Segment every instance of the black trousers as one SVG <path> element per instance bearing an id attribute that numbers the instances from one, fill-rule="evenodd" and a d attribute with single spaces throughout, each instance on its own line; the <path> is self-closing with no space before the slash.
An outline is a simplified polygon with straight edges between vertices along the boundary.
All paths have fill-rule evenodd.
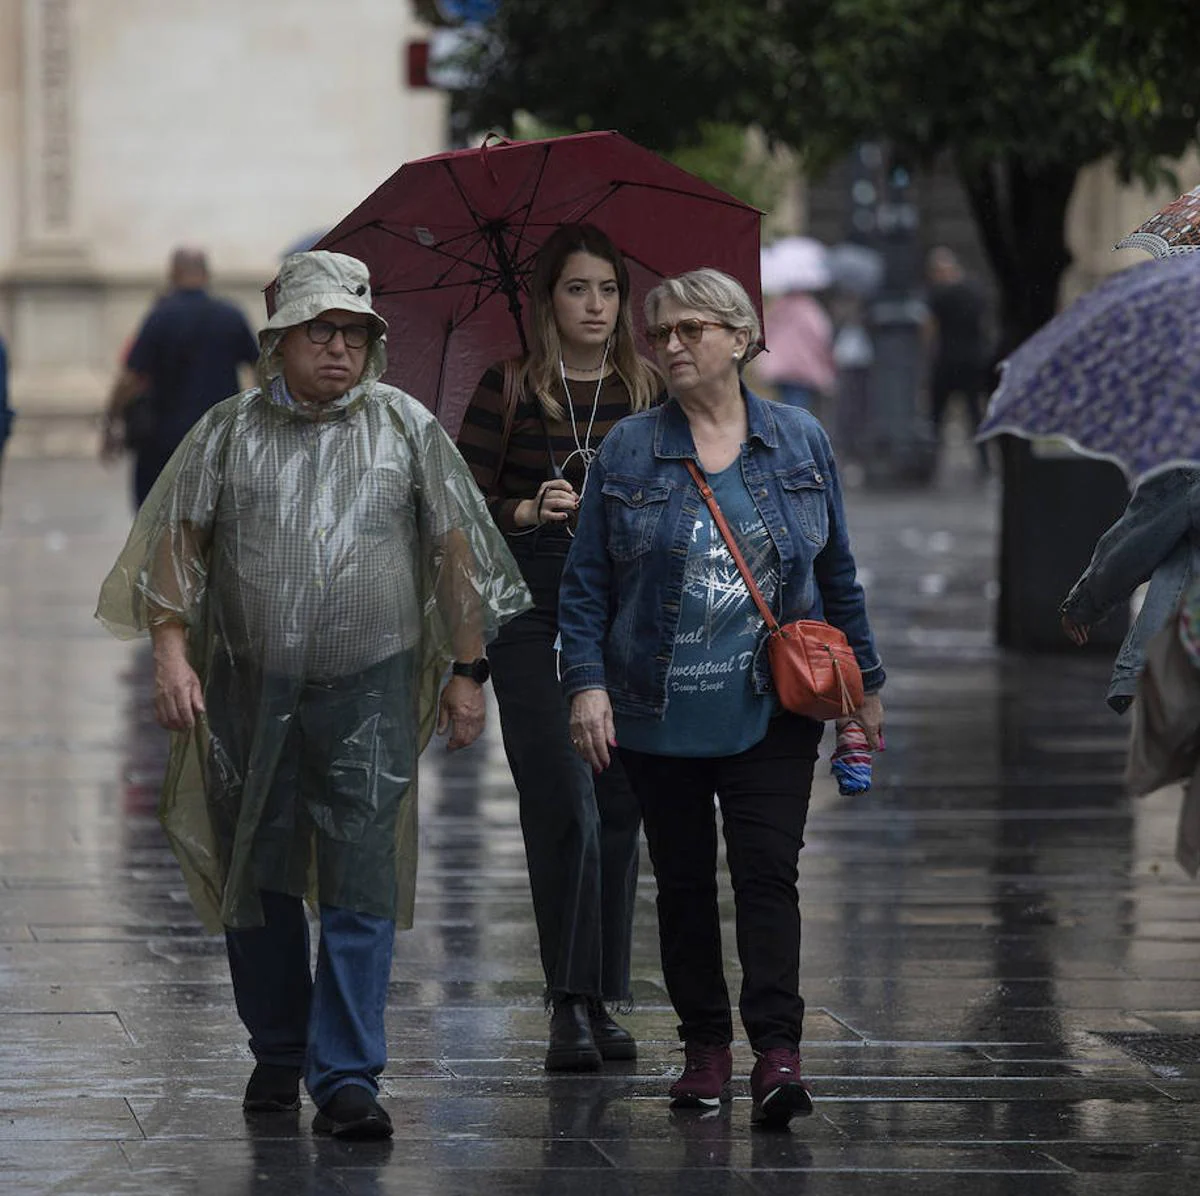
<path id="1" fill-rule="evenodd" d="M 132 480 L 135 508 L 141 508 L 150 490 L 172 455 L 175 446 L 168 447 L 156 444 L 152 444 L 136 450 L 134 457 Z"/>
<path id="2" fill-rule="evenodd" d="M 937 365 L 934 370 L 930 390 L 930 414 L 933 434 L 939 450 L 943 427 L 950 402 L 957 394 L 961 396 L 967 408 L 970 433 L 974 435 L 985 415 L 989 390 L 987 374 L 982 367 L 967 364 L 948 363 Z M 976 448 L 981 469 L 986 471 L 989 465 L 986 444 L 978 444 Z"/>
<path id="3" fill-rule="evenodd" d="M 619 762 L 596 778 L 570 744 L 569 709 L 559 682 L 556 650 L 558 590 L 564 558 L 561 552 L 524 551 L 518 540 L 516 555 L 536 606 L 505 625 L 488 650 L 506 754 L 519 795 L 519 809 L 548 1000 L 570 994 L 625 1001 L 630 998 L 630 956 L 640 840 L 640 812 Z"/>
<path id="4" fill-rule="evenodd" d="M 734 901 L 738 953 L 743 975 L 738 1009 L 752 1048 L 759 1051 L 775 1046 L 796 1047 L 801 1037 L 804 1003 L 799 993 L 800 915 L 797 885 L 798 864 L 822 724 L 785 712 L 772 719 L 765 739 L 743 753 L 718 758 L 686 758 L 659 756 L 620 749 L 620 755 L 640 805 L 655 875 L 662 969 L 671 1001 L 680 1018 L 679 1035 L 683 1041 L 719 1045 L 731 1042 L 733 1033 L 730 998 L 724 975 L 718 900 L 715 796 L 719 803 Z"/>

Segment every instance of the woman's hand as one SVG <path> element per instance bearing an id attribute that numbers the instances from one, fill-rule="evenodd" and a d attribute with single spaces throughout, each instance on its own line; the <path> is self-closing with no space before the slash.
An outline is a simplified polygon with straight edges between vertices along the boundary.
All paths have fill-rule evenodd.
<path id="1" fill-rule="evenodd" d="M 571 700 L 569 724 L 572 744 L 582 757 L 597 772 L 605 770 L 611 762 L 610 749 L 616 747 L 615 729 L 611 704 L 606 689 L 588 689 L 576 693 Z"/>
<path id="2" fill-rule="evenodd" d="M 886 748 L 883 733 L 883 708 L 881 699 L 878 693 L 866 694 L 862 703 L 851 717 L 862 726 L 866 734 L 869 748 L 873 751 L 881 751 Z"/>
<path id="3" fill-rule="evenodd" d="M 546 523 L 563 523 L 579 508 L 579 497 L 569 482 L 563 478 L 554 478 L 543 482 L 534 498 L 521 501 L 514 511 L 514 522 L 520 527 L 531 527 Z"/>
<path id="4" fill-rule="evenodd" d="M 1061 620 L 1062 629 L 1067 636 L 1076 646 L 1081 647 L 1087 644 L 1089 639 L 1089 626 L 1077 622 L 1069 615 L 1063 614 Z"/>

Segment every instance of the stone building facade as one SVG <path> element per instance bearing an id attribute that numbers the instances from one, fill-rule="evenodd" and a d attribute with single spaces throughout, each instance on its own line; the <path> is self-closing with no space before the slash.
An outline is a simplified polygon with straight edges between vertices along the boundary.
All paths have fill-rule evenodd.
<path id="1" fill-rule="evenodd" d="M 180 242 L 208 249 L 216 291 L 241 303 L 254 323 L 263 315 L 261 292 L 286 248 L 331 226 L 402 163 L 446 148 L 446 97 L 428 88 L 412 89 L 406 78 L 407 46 L 426 33 L 407 0 L 90 0 L 0 0 L 0 330 L 9 345 L 12 401 L 19 415 L 10 452 L 25 454 L 91 451 L 96 439 L 91 429 L 128 340 L 162 284 L 168 254 Z"/>
<path id="2" fill-rule="evenodd" d="M 167 255 L 177 243 L 197 244 L 209 250 L 216 290 L 241 303 L 254 323 L 263 313 L 261 292 L 286 248 L 329 227 L 405 161 L 445 149 L 449 133 L 446 97 L 436 90 L 408 86 L 407 47 L 427 34 L 415 0 L 9 0 L 0 0 L 0 332 L 9 344 L 12 400 L 19 413 L 11 454 L 92 452 L 95 421 L 125 346 L 162 282 Z M 1111 170 L 1097 165 L 1082 178 L 1070 214 L 1070 242 L 1076 260 L 1063 289 L 1068 299 L 1113 270 L 1145 256 L 1110 246 L 1170 196 L 1119 186 Z M 986 278 L 986 266 L 960 189 L 946 174 L 922 186 L 922 241 L 953 244 L 973 271 Z M 846 189 L 835 177 L 809 190 L 796 222 L 829 242 L 845 236 Z M 1182 175 L 1189 186 L 1198 170 L 1192 161 Z"/>

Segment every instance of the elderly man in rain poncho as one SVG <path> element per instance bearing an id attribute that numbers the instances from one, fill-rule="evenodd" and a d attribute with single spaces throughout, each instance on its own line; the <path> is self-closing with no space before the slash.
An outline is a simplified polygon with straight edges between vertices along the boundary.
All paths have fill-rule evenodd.
<path id="1" fill-rule="evenodd" d="M 154 644 L 156 714 L 175 735 L 159 813 L 205 927 L 225 932 L 236 1001 L 256 1062 L 243 1102 L 248 1113 L 297 1109 L 301 1076 L 317 1108 L 313 1131 L 351 1138 L 390 1136 L 392 1123 L 375 1098 L 386 1054 L 383 1020 L 395 927 L 411 925 L 416 859 L 416 764 L 436 722 L 452 750 L 472 743 L 484 725 L 485 643 L 530 601 L 519 572 L 452 442 L 419 401 L 378 381 L 385 366 L 385 322 L 372 309 L 367 268 L 344 254 L 314 252 L 291 255 L 280 268 L 276 311 L 260 333 L 259 386 L 219 403 L 192 428 L 149 495 L 100 597 L 98 618 L 125 638 L 149 630 Z M 315 976 L 310 973 L 305 896 L 320 914 L 321 934 Z"/>

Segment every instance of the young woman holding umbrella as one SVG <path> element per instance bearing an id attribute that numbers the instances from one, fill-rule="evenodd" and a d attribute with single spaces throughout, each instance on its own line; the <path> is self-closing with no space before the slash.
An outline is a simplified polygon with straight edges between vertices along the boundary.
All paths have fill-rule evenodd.
<path id="1" fill-rule="evenodd" d="M 557 661 L 559 584 L 585 480 L 604 436 L 620 418 L 649 407 L 660 389 L 659 375 L 635 350 L 628 270 L 610 239 L 593 225 L 563 225 L 546 240 L 536 259 L 530 286 L 529 352 L 523 360 L 494 365 L 482 377 L 463 421 L 458 444 L 509 543 L 534 597 L 535 608 L 512 621 L 487 649 L 506 753 L 516 783 L 548 1003 L 552 1010 L 546 1070 L 593 1071 L 605 1060 L 636 1059 L 636 1042 L 610 1017 L 606 1005 L 629 1002 L 631 933 L 637 874 L 640 821 L 639 807 L 619 768 L 595 775 L 572 747 Z"/>

